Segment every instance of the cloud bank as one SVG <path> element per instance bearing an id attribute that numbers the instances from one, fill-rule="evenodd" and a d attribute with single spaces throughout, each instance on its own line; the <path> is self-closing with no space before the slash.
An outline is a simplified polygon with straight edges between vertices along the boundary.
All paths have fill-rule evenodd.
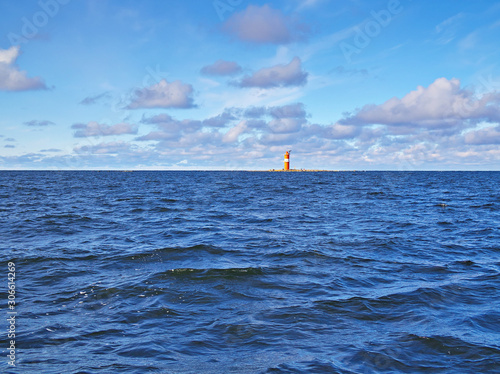
<path id="1" fill-rule="evenodd" d="M 70 128 L 78 130 L 74 132 L 74 137 L 79 138 L 95 136 L 95 137 L 102 136 L 120 135 L 131 134 L 137 134 L 138 130 L 136 126 L 131 125 L 127 123 L 121 123 L 113 125 L 100 124 L 94 121 L 92 121 L 86 124 L 73 124 Z"/>
<path id="2" fill-rule="evenodd" d="M 498 124 L 500 103 L 497 93 L 492 92 L 479 96 L 474 92 L 461 87 L 459 80 L 440 78 L 426 87 L 420 87 L 398 98 L 392 98 L 381 104 L 368 104 L 336 121 L 329 124 L 312 123 L 305 105 L 299 102 L 278 106 L 257 106 L 245 108 L 227 108 L 219 115 L 202 120 L 178 119 L 166 114 L 143 118 L 142 123 L 156 127 L 135 140 L 151 142 L 151 157 L 165 157 L 177 162 L 187 159 L 197 165 L 226 165 L 237 168 L 256 167 L 255 159 L 269 167 L 280 167 L 280 160 L 283 149 L 293 149 L 295 153 L 294 162 L 300 162 L 299 167 L 317 167 L 339 168 L 352 166 L 368 168 L 401 168 L 406 169 L 442 166 L 462 168 L 466 165 L 494 163 L 500 155 L 500 128 Z"/>
<path id="3" fill-rule="evenodd" d="M 399 98 L 395 97 L 380 104 L 368 104 L 333 122 L 325 124 L 311 122 L 307 107 L 299 102 L 284 105 L 225 108 L 221 113 L 203 119 L 177 118 L 165 113 L 148 116 L 143 115 L 140 131 L 130 124 L 105 125 L 94 122 L 73 125 L 76 138 L 128 134 L 137 134 L 133 141 L 91 143 L 75 146 L 73 156 L 42 153 L 26 155 L 19 158 L 4 156 L 0 161 L 14 165 L 42 160 L 48 163 L 78 161 L 81 168 L 96 165 L 144 165 L 164 167 L 195 168 L 225 167 L 233 169 L 281 167 L 281 157 L 284 149 L 294 149 L 293 167 L 340 169 L 344 168 L 371 169 L 404 169 L 463 168 L 496 164 L 500 156 L 500 127 L 499 123 L 500 101 L 496 91 L 480 95 L 473 91 L 462 88 L 458 79 L 440 78 L 426 87 L 418 87 Z"/>
<path id="4" fill-rule="evenodd" d="M 500 126 L 492 127 L 489 127 L 474 131 L 471 131 L 465 134 L 465 140 L 466 144 L 479 145 L 500 145 Z"/>

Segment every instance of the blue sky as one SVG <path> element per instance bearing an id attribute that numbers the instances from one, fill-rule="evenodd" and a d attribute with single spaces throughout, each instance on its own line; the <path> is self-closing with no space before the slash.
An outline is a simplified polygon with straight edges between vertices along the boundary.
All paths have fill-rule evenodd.
<path id="1" fill-rule="evenodd" d="M 381 170 L 500 170 L 500 3 L 495 1 L 319 0 L 248 1 L 242 0 L 173 1 L 49 0 L 19 2 L 0 0 L 0 169 L 262 169 L 281 168 L 284 151 L 292 148 L 291 167 L 298 168 Z"/>

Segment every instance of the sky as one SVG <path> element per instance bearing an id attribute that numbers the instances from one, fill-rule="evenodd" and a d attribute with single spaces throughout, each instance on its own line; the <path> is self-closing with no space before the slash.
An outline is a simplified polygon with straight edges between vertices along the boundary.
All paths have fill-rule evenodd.
<path id="1" fill-rule="evenodd" d="M 263 1 L 231 0 L 142 0 L 54 0 L 24 1 L 0 0 L 0 169 L 72 170 L 76 169 L 179 170 L 262 170 L 283 168 L 283 153 L 291 149 L 291 168 L 339 170 L 500 170 L 500 5 L 499 1 L 441 0 L 285 0 Z"/>

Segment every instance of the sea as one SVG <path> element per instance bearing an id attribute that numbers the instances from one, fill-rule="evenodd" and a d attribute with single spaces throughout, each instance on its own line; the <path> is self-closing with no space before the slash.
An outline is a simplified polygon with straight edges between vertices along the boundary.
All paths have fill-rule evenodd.
<path id="1" fill-rule="evenodd" d="M 494 373 L 500 373 L 500 172 L 373 171 L 333 172 L 155 171 L 0 171 L 1 262 L 0 280 L 1 345 L 0 372 L 7 373 Z"/>

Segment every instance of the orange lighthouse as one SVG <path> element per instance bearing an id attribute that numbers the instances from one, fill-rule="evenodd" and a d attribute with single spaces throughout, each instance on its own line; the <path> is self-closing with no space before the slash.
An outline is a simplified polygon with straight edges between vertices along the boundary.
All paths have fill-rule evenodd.
<path id="1" fill-rule="evenodd" d="M 292 151 L 287 151 L 284 156 L 284 169 L 285 171 L 289 171 L 290 167 L 289 156 L 290 158 L 290 152 Z"/>

